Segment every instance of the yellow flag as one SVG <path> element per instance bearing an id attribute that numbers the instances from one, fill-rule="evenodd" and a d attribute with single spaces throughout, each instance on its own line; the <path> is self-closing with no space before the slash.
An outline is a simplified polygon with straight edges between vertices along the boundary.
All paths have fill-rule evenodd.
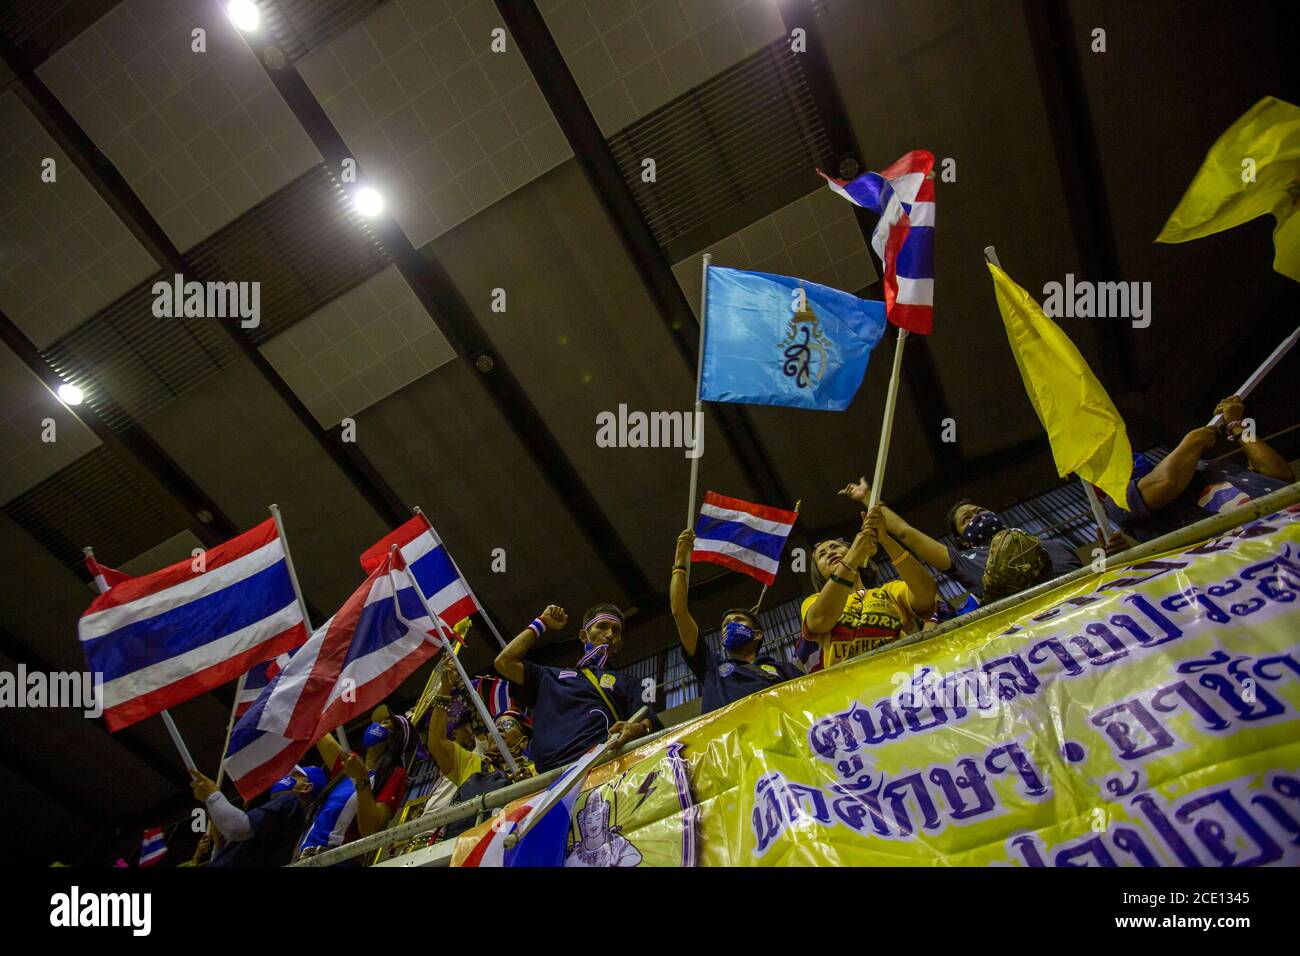
<path id="1" fill-rule="evenodd" d="M 1300 108 L 1272 97 L 1265 97 L 1241 117 L 1214 143 L 1188 189 L 1157 238 L 1157 242 L 1178 243 L 1223 231 L 1271 212 L 1277 221 L 1274 233 L 1275 257 L 1274 270 L 1300 282 L 1300 217 L 1294 214 L 1300 206 Z"/>
<path id="2" fill-rule="evenodd" d="M 998 304 L 1028 396 L 1049 437 L 1058 472 L 1062 477 L 1072 472 L 1105 491 L 1121 508 L 1126 506 L 1126 488 L 1132 472 L 1132 453 L 1124 422 L 1106 392 L 1072 342 L 1028 294 L 996 266 L 990 264 Z"/>

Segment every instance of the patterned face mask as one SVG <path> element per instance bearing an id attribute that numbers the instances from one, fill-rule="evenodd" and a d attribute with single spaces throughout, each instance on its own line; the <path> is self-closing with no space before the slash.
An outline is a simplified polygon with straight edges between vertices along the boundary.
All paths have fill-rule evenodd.
<path id="1" fill-rule="evenodd" d="M 1004 526 L 1002 520 L 997 514 L 986 511 L 980 511 L 970 518 L 962 536 L 971 546 L 977 547 L 987 545 L 998 531 L 1002 530 Z"/>
<path id="2" fill-rule="evenodd" d="M 723 647 L 728 650 L 735 650 L 751 642 L 754 638 L 753 628 L 743 622 L 734 620 L 726 622 L 723 631 Z"/>

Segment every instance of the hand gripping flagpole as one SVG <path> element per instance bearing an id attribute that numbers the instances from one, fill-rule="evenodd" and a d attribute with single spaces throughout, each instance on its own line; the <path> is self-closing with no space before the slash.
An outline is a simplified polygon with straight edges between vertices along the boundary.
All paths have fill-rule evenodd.
<path id="1" fill-rule="evenodd" d="M 503 846 L 508 850 L 518 844 L 532 827 L 545 815 L 545 811 L 539 812 L 535 809 L 518 825 L 518 829 L 505 837 Z M 585 777 L 583 774 L 576 774 L 565 787 L 548 795 L 549 801 L 547 811 L 575 786 L 579 786 Z M 618 741 L 621 731 L 609 735 L 589 764 L 593 767 Z M 626 723 L 640 722 L 647 712 L 648 706 L 644 704 Z"/>
<path id="2" fill-rule="evenodd" d="M 448 626 L 432 608 L 413 572 L 407 575 L 426 613 L 434 623 L 439 641 L 446 656 L 443 660 L 450 659 L 457 672 L 463 687 L 471 698 L 475 707 L 486 726 L 512 777 L 518 773 L 519 768 L 494 721 L 481 698 L 474 688 L 457 655 L 448 636 Z M 398 556 L 399 547 L 395 544 L 390 547 L 389 559 L 390 563 L 389 578 L 394 588 L 394 601 L 397 601 L 397 585 L 392 575 L 392 560 Z"/>
<path id="3" fill-rule="evenodd" d="M 704 421 L 701 398 L 702 374 L 706 344 L 708 275 L 712 255 L 705 253 L 702 257 L 702 281 L 700 305 L 700 330 L 698 348 L 694 411 L 694 443 L 689 484 L 688 503 L 685 528 L 695 528 L 695 505 L 698 486 L 698 477 L 703 448 L 703 437 Z M 691 562 L 687 561 L 685 575 L 687 587 L 689 586 Z"/>
<path id="4" fill-rule="evenodd" d="M 1300 340 L 1300 326 L 1281 342 L 1270 355 L 1248 378 L 1235 394 L 1243 400 L 1249 395 L 1260 382 Z M 1223 419 L 1222 414 L 1216 414 L 1209 422 L 1207 427 L 1217 427 Z"/>
<path id="5" fill-rule="evenodd" d="M 898 333 L 883 419 L 881 436 L 867 509 L 869 511 L 877 506 L 880 500 L 895 414 L 903 351 L 908 332 L 900 327 Z"/>
<path id="6" fill-rule="evenodd" d="M 502 649 L 506 647 L 507 643 L 482 604 L 477 597 L 467 579 L 460 570 L 449 550 L 445 553 L 469 595 L 473 600 L 480 614 Z M 411 511 L 425 520 L 431 531 L 433 530 L 432 524 L 419 506 L 415 506 Z"/>
<path id="7" fill-rule="evenodd" d="M 1101 545 L 1104 551 L 1106 540 L 1111 536 L 1111 528 L 1095 489 L 1091 483 L 1079 477 L 1082 486 L 1101 535 Z M 990 245 L 984 249 L 984 255 L 987 261 L 1001 270 L 1001 263 L 994 246 Z"/>
<path id="8" fill-rule="evenodd" d="M 196 771 L 196 765 L 175 723 L 168 710 L 164 709 L 159 714 L 181 758 L 184 765 L 188 771 Z M 94 551 L 92 547 L 83 547 L 83 555 L 89 559 L 94 559 Z M 96 577 L 95 584 L 96 590 L 101 594 L 106 593 L 107 588 L 101 588 Z"/>

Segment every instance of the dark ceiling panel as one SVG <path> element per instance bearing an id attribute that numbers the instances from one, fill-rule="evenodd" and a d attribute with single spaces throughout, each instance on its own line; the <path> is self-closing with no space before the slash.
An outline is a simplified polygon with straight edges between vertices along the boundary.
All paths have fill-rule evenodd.
<path id="1" fill-rule="evenodd" d="M 295 61 L 364 18 L 382 4 L 383 0 L 258 0 L 259 7 L 265 17 L 265 27 L 274 39 L 275 46 L 291 61 Z"/>
<path id="2" fill-rule="evenodd" d="M 6 37 L 32 63 L 39 64 L 118 4 L 121 0 L 0 0 L 0 34 Z"/>

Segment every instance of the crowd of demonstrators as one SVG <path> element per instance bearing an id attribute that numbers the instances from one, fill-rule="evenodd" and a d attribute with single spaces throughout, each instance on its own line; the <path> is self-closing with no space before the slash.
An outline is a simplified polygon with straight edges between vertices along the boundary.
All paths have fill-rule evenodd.
<path id="1" fill-rule="evenodd" d="M 193 772 L 193 795 L 207 807 L 211 826 L 186 866 L 283 865 L 385 830 L 404 806 L 417 816 L 479 798 L 519 780 L 569 763 L 614 735 L 620 747 L 663 726 L 651 705 L 648 717 L 631 719 L 656 697 L 640 681 L 612 667 L 624 643 L 626 620 L 616 604 L 596 604 L 581 616 L 579 661 L 568 667 L 546 666 L 527 659 L 544 634 L 562 630 L 570 623 L 564 608 L 551 604 L 511 641 L 493 661 L 498 677 L 473 680 L 494 698 L 493 721 L 517 769 L 513 772 L 452 666 L 440 667 L 415 710 L 403 716 L 378 707 L 362 736 L 360 753 L 347 752 L 332 733 L 316 743 L 323 767 L 297 766 L 253 809 L 237 809 L 206 776 Z M 953 545 L 927 535 L 884 504 L 860 512 L 860 528 L 852 540 L 829 538 L 815 543 L 809 573 L 812 591 L 801 602 L 795 665 L 764 652 L 765 633 L 756 608 L 727 610 L 718 625 L 720 651 L 711 647 L 689 609 L 687 575 L 696 535 L 688 528 L 678 536 L 669 582 L 670 607 L 685 664 L 700 682 L 701 713 L 711 712 L 790 680 L 855 658 L 993 601 L 1068 573 L 1082 565 L 1073 545 L 1063 537 L 1008 526 L 996 512 L 967 499 L 952 504 L 946 517 Z M 1108 515 L 1129 537 L 1142 542 L 1285 486 L 1296 479 L 1289 465 L 1273 448 L 1245 432 L 1243 403 L 1234 395 L 1216 406 L 1229 440 L 1240 439 L 1247 464 L 1205 459 L 1221 435 L 1215 428 L 1197 428 L 1154 467 L 1137 455 L 1125 509 L 1104 498 Z M 583 836 L 609 808 L 589 804 L 574 851 L 591 865 L 602 858 Z M 407 800 L 408 768 L 425 756 L 437 767 L 428 788 Z M 473 817 L 429 831 L 404 849 L 453 837 L 476 824 Z M 932 568 L 961 585 L 969 594 L 950 601 L 940 597 Z M 838 491 L 864 510 L 872 492 L 864 477 Z M 875 562 L 892 562 L 898 579 L 880 583 Z M 1117 532 L 1103 543 L 1108 554 L 1124 549 L 1130 540 Z"/>
<path id="2" fill-rule="evenodd" d="M 1232 395 L 1217 404 L 1214 415 L 1222 417 L 1222 427 L 1228 438 L 1239 442 L 1247 464 L 1226 459 L 1204 460 L 1219 442 L 1221 434 L 1218 428 L 1202 427 L 1191 430 L 1169 454 L 1154 466 L 1144 456 L 1135 455 L 1134 470 L 1127 488 L 1126 509 L 1109 499 L 1105 501 L 1107 516 L 1137 541 L 1150 540 L 1212 515 L 1229 510 L 1295 482 L 1296 476 L 1287 461 L 1264 441 L 1247 434 L 1243 420 L 1246 409 L 1240 396 Z"/>

